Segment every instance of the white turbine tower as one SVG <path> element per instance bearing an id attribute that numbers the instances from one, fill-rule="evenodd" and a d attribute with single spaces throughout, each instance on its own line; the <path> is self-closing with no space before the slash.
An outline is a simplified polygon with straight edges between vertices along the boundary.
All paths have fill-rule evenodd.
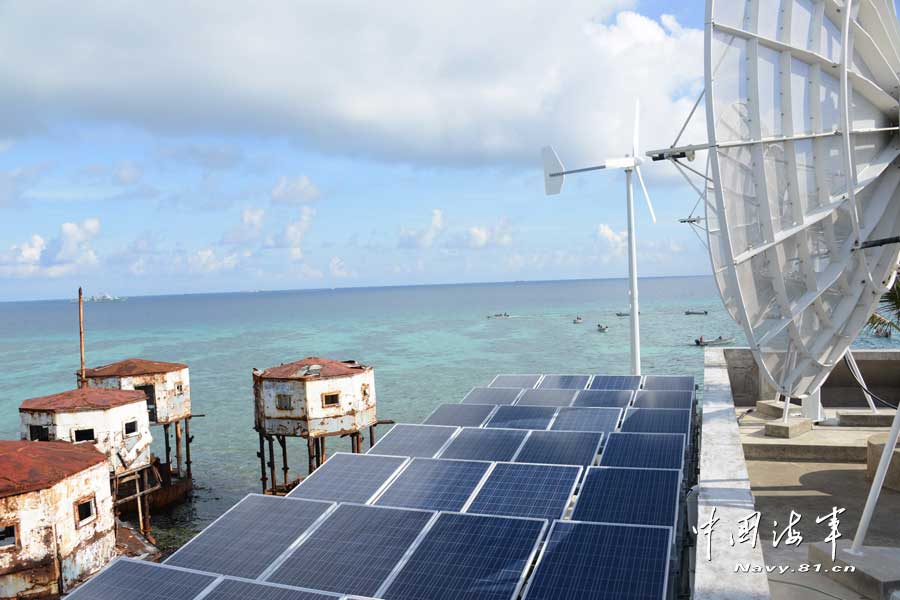
<path id="1" fill-rule="evenodd" d="M 626 176 L 626 187 L 628 234 L 629 277 L 630 281 L 631 352 L 632 374 L 641 375 L 639 308 L 637 274 L 636 232 L 634 212 L 632 173 L 636 174 L 645 198 L 652 220 L 656 224 L 656 216 L 646 186 L 642 177 L 640 167 L 645 160 L 639 151 L 640 103 L 638 98 L 635 105 L 635 118 L 632 151 L 630 156 L 608 160 L 599 165 L 566 171 L 555 151 L 549 146 L 542 149 L 545 179 L 545 190 L 547 195 L 556 195 L 561 192 L 565 177 L 567 175 L 607 169 L 624 169 Z"/>

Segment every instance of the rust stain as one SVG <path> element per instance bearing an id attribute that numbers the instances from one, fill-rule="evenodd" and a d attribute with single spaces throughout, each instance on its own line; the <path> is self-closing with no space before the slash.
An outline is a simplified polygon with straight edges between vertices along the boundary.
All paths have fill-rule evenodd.
<path id="1" fill-rule="evenodd" d="M 353 375 L 371 370 L 371 367 L 360 364 L 355 361 L 338 361 L 317 357 L 308 357 L 301 360 L 270 368 L 259 374 L 262 379 L 281 379 L 300 380 L 321 379 Z M 322 368 L 316 372 L 311 373 L 304 367 L 308 367 L 317 365 Z"/>
<path id="2" fill-rule="evenodd" d="M 95 368 L 86 369 L 85 376 L 89 378 L 108 377 L 123 377 L 167 373 L 182 370 L 188 368 L 185 364 L 156 361 L 147 360 L 138 358 L 131 358 Z"/>
<path id="3" fill-rule="evenodd" d="M 42 489 L 97 464 L 106 462 L 106 457 L 92 447 L 78 446 L 63 442 L 0 441 L 0 498 Z"/>
<path id="4" fill-rule="evenodd" d="M 80 388 L 52 395 L 25 400 L 19 407 L 19 412 L 76 412 L 98 410 L 103 410 L 146 400 L 146 395 L 140 391 L 130 391 L 95 388 Z"/>

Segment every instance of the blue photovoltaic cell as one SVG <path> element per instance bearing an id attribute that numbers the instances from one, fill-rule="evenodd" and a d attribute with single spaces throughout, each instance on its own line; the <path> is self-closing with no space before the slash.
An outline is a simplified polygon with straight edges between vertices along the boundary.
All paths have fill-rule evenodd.
<path id="1" fill-rule="evenodd" d="M 671 530 L 664 527 L 632 526 L 556 521 L 545 548 L 531 577 L 524 600 L 557 600 L 575 598 L 582 600 L 663 600 L 666 596 Z"/>
<path id="2" fill-rule="evenodd" d="M 687 410 L 667 409 L 627 409 L 621 429 L 624 432 L 663 433 L 682 433 L 689 437 L 691 426 L 691 411 Z"/>
<path id="3" fill-rule="evenodd" d="M 556 414 L 557 408 L 550 406 L 500 406 L 485 427 L 502 427 L 518 429 L 546 429 Z"/>
<path id="4" fill-rule="evenodd" d="M 509 600 L 514 597 L 529 563 L 536 544 L 543 532 L 546 521 L 460 514 L 441 514 L 381 597 L 387 600 L 455 600 L 463 599 L 494 600 Z"/>
<path id="5" fill-rule="evenodd" d="M 301 587 L 340 593 L 373 596 L 378 590 L 434 514 L 430 512 L 345 504 L 340 506 L 317 528 L 307 538 L 267 580 L 274 582 Z"/>
<path id="6" fill-rule="evenodd" d="M 514 462 L 523 463 L 534 463 L 588 466 L 592 464 L 599 450 L 599 446 L 603 436 L 601 433 L 559 431 L 532 431 L 516 458 Z"/>
<path id="7" fill-rule="evenodd" d="M 462 427 L 476 427 L 481 426 L 495 408 L 495 405 L 481 404 L 442 404 L 435 409 L 432 413 L 424 422 L 424 424 L 435 425 L 444 425 Z"/>
<path id="8" fill-rule="evenodd" d="M 622 412 L 620 408 L 580 408 L 565 407 L 559 409 L 550 430 L 599 432 L 607 433 L 615 430 Z"/>
<path id="9" fill-rule="evenodd" d="M 287 588 L 277 585 L 271 585 L 260 582 L 255 582 L 244 580 L 224 579 L 207 595 L 202 600 L 333 600 L 339 599 L 340 595 Z"/>
<path id="10" fill-rule="evenodd" d="M 519 375 L 513 374 L 502 374 L 496 376 L 494 380 L 488 386 L 492 388 L 517 388 L 521 389 L 528 388 L 533 388 L 541 376 L 532 374 Z"/>
<path id="11" fill-rule="evenodd" d="M 680 472 L 675 470 L 611 468 L 600 467 L 589 469 L 579 492 L 572 520 L 579 521 L 647 525 L 654 525 L 675 527 L 677 518 L 677 501 L 680 489 Z"/>
<path id="12" fill-rule="evenodd" d="M 594 390 L 636 390 L 640 388 L 641 380 L 641 376 L 623 376 L 595 375 L 590 384 L 589 389 Z"/>
<path id="13" fill-rule="evenodd" d="M 694 403 L 694 393 L 690 391 L 646 390 L 642 390 L 637 392 L 635 399 L 634 408 L 669 409 L 684 409 L 689 410 L 693 409 Z"/>
<path id="14" fill-rule="evenodd" d="M 407 460 L 403 457 L 366 454 L 337 453 L 328 457 L 325 463 L 306 478 L 288 494 L 288 497 L 346 502 L 365 503 L 397 470 Z"/>
<path id="15" fill-rule="evenodd" d="M 328 509 L 334 505 L 324 502 L 273 496 L 249 495 L 166 560 L 166 564 L 222 574 L 255 579 Z"/>
<path id="16" fill-rule="evenodd" d="M 669 390 L 692 391 L 695 389 L 695 381 L 693 376 L 647 376 L 644 381 L 643 389 L 650 390 Z"/>
<path id="17" fill-rule="evenodd" d="M 539 518 L 551 520 L 562 518 L 581 471 L 579 467 L 573 466 L 498 463 L 495 467 L 467 510 L 468 513 L 489 514 Z"/>
<path id="18" fill-rule="evenodd" d="M 572 406 L 577 407 L 595 407 L 618 408 L 624 408 L 628 406 L 633 396 L 633 392 L 629 390 L 583 390 L 577 394 Z"/>
<path id="19" fill-rule="evenodd" d="M 590 379 L 590 375 L 545 375 L 538 387 L 540 389 L 562 389 L 581 390 L 585 389 Z"/>
<path id="20" fill-rule="evenodd" d="M 415 459 L 407 467 L 376 501 L 376 505 L 435 510 L 460 511 L 491 464 L 486 462 L 481 462 L 435 459 Z"/>
<path id="21" fill-rule="evenodd" d="M 440 458 L 492 461 L 511 461 L 527 435 L 526 431 L 509 429 L 467 428 L 461 431 L 441 454 Z"/>
<path id="22" fill-rule="evenodd" d="M 153 563 L 123 559 L 118 559 L 66 597 L 73 600 L 152 600 L 191 599 L 215 581 L 216 577 L 169 568 Z"/>
<path id="23" fill-rule="evenodd" d="M 571 405 L 576 393 L 575 390 L 537 389 L 533 390 L 526 390 L 519 398 L 515 404 L 519 406 L 551 406 L 558 407 Z"/>
<path id="24" fill-rule="evenodd" d="M 433 457 L 445 444 L 458 429 L 453 427 L 430 425 L 397 424 L 367 452 L 373 454 L 416 457 Z"/>
<path id="25" fill-rule="evenodd" d="M 606 438 L 600 461 L 600 466 L 664 469 L 682 470 L 685 445 L 685 438 L 683 434 L 625 433 L 612 433 Z"/>
<path id="26" fill-rule="evenodd" d="M 511 388 L 501 387 L 475 387 L 462 400 L 462 404 L 501 405 L 506 405 L 513 404 L 522 391 L 522 388 L 515 387 Z"/>

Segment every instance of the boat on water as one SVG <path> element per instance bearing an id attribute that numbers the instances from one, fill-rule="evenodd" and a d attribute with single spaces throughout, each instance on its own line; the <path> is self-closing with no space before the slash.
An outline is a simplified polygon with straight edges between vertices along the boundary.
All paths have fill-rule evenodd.
<path id="1" fill-rule="evenodd" d="M 493 315 L 488 315 L 487 318 L 490 319 L 501 319 L 510 318 L 510 314 L 503 312 L 505 313 L 497 313 Z"/>
<path id="2" fill-rule="evenodd" d="M 686 310 L 684 314 L 687 315 L 706 316 L 709 314 L 707 310 Z"/>
<path id="3" fill-rule="evenodd" d="M 722 336 L 712 339 L 706 339 L 702 336 L 699 338 L 694 340 L 695 345 L 702 347 L 711 346 L 718 346 L 727 345 L 731 344 L 735 342 L 735 338 L 726 338 Z"/>
<path id="4" fill-rule="evenodd" d="M 599 324 L 597 326 L 598 331 L 602 333 L 608 332 L 610 326 Z"/>
<path id="5" fill-rule="evenodd" d="M 617 312 L 614 314 L 618 317 L 627 317 L 631 316 L 630 312 Z M 639 312 L 638 314 L 640 315 L 641 313 Z"/>
<path id="6" fill-rule="evenodd" d="M 583 323 L 583 319 L 581 316 L 577 316 L 574 320 L 573 318 L 573 324 L 581 324 Z"/>

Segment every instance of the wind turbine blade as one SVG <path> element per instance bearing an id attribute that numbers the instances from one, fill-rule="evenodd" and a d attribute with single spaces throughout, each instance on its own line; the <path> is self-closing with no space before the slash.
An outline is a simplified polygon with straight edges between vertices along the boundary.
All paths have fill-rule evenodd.
<path id="1" fill-rule="evenodd" d="M 545 184 L 545 191 L 546 195 L 556 195 L 560 193 L 564 182 L 564 175 L 562 175 L 564 168 L 558 156 L 552 147 L 546 145 L 542 150 Z M 559 175 L 551 176 L 555 174 Z"/>
<path id="2" fill-rule="evenodd" d="M 635 170 L 647 204 L 648 208 L 650 212 L 653 223 L 656 223 L 657 221 L 654 209 L 648 192 L 644 181 L 642 177 L 641 171 L 640 167 L 636 167 Z"/>
<path id="3" fill-rule="evenodd" d="M 637 97 L 635 105 L 634 127 L 633 136 L 633 140 L 632 157 L 639 157 L 640 139 L 640 99 Z"/>

